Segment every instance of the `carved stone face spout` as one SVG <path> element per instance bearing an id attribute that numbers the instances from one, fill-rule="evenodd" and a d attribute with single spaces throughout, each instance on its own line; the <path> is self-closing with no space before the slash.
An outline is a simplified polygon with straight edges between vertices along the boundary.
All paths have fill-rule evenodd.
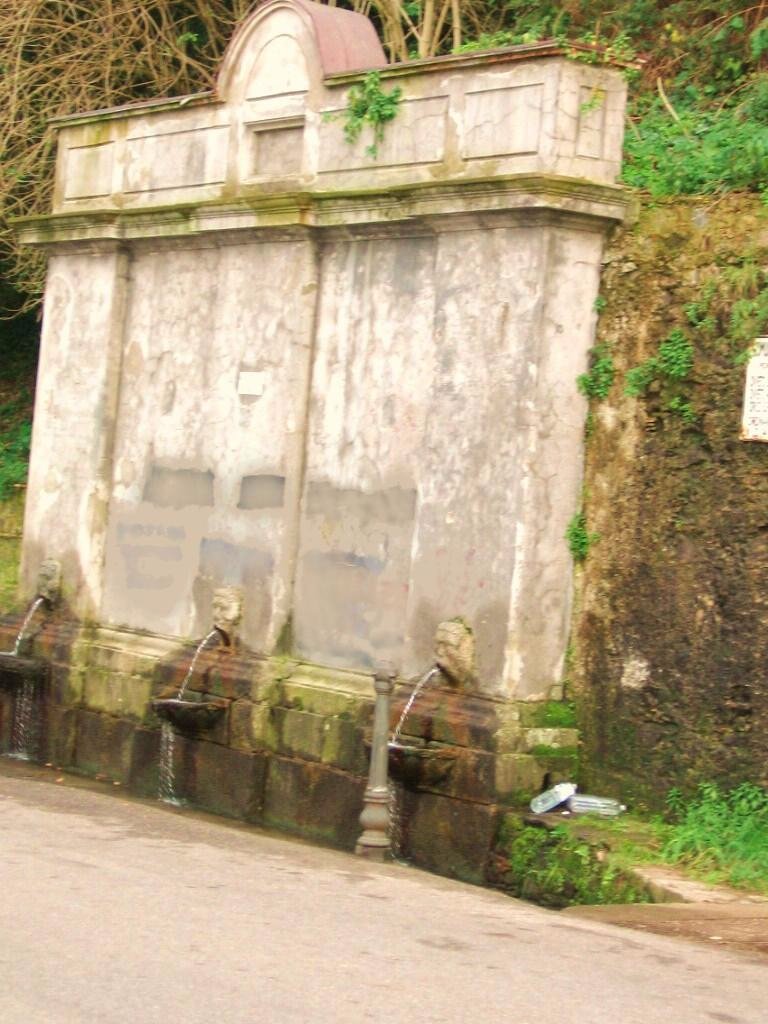
<path id="1" fill-rule="evenodd" d="M 475 645 L 473 633 L 466 624 L 459 620 L 441 622 L 436 629 L 434 649 L 437 665 L 450 681 L 458 685 L 466 685 L 475 679 L 474 666 Z"/>
<path id="2" fill-rule="evenodd" d="M 231 643 L 238 631 L 239 625 L 242 619 L 243 605 L 243 592 L 239 587 L 231 586 L 227 586 L 214 589 L 212 602 L 213 616 L 213 626 L 227 637 L 227 642 Z"/>
<path id="3" fill-rule="evenodd" d="M 36 591 L 38 596 L 43 597 L 50 606 L 55 605 L 59 600 L 61 588 L 61 567 L 59 562 L 51 558 L 45 558 L 39 568 Z"/>

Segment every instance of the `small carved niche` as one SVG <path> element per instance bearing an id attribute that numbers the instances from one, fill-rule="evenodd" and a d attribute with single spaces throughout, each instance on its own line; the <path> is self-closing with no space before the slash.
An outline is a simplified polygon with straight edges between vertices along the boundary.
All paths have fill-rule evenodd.
<path id="1" fill-rule="evenodd" d="M 253 144 L 252 148 L 251 177 L 260 179 L 267 178 L 282 178 L 300 174 L 302 169 L 304 144 L 304 116 L 292 116 L 250 123 L 247 127 L 252 134 Z"/>

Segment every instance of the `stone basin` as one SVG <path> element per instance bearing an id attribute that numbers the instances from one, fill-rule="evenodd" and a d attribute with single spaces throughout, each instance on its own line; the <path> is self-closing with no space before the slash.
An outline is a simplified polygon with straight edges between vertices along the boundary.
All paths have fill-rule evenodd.
<path id="1" fill-rule="evenodd" d="M 223 699 L 193 700 L 174 698 L 154 699 L 151 705 L 158 717 L 171 723 L 181 732 L 196 732 L 212 728 L 228 707 L 229 702 Z"/>
<path id="2" fill-rule="evenodd" d="M 7 689 L 16 689 L 23 681 L 30 681 L 41 684 L 45 681 L 48 671 L 47 663 L 39 659 L 15 655 L 9 652 L 0 652 L 0 688 Z"/>
<path id="3" fill-rule="evenodd" d="M 451 747 L 437 747 L 388 742 L 388 764 L 390 777 L 410 789 L 433 786 L 443 782 L 450 773 L 458 753 Z"/>

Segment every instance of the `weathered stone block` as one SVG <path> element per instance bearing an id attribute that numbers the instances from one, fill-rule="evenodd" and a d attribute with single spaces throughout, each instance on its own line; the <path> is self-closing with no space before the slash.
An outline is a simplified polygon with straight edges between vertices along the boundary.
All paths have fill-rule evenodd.
<path id="1" fill-rule="evenodd" d="M 498 810 L 492 806 L 457 800 L 444 796 L 426 793 L 405 802 L 403 826 L 405 851 L 417 866 L 451 877 L 478 884 L 484 883 L 489 853 L 497 830 Z"/>
<path id="2" fill-rule="evenodd" d="M 206 811 L 254 822 L 261 821 L 267 760 L 266 755 L 233 750 L 218 744 L 177 736 L 177 745 L 179 756 L 177 760 L 177 794 Z"/>
<path id="3" fill-rule="evenodd" d="M 50 689 L 51 699 L 54 703 L 71 706 L 81 704 L 83 700 L 85 677 L 85 672 L 82 668 L 54 665 L 51 670 Z"/>
<path id="4" fill-rule="evenodd" d="M 356 718 L 361 703 L 370 704 L 370 701 L 363 703 L 358 695 L 307 683 L 285 679 L 281 685 L 282 703 L 291 708 L 305 711 L 328 718 L 342 716 L 352 719 Z"/>
<path id="5" fill-rule="evenodd" d="M 279 736 L 279 749 L 281 753 L 301 757 L 313 761 L 321 761 L 326 731 L 326 719 L 319 715 L 283 708 L 274 708 L 274 716 Z"/>
<path id="6" fill-rule="evenodd" d="M 56 616 L 52 617 L 44 615 L 38 622 L 37 627 L 32 630 L 32 646 L 34 655 L 44 659 L 51 663 L 68 664 L 70 660 L 70 652 L 80 632 L 79 625 L 75 622 L 60 619 Z"/>
<path id="7" fill-rule="evenodd" d="M 40 759 L 43 763 L 49 763 L 57 767 L 65 767 L 73 765 L 77 727 L 77 711 L 73 708 L 49 704 L 45 710 L 45 726 L 41 740 Z"/>
<path id="8" fill-rule="evenodd" d="M 352 849 L 360 833 L 359 818 L 362 808 L 365 780 L 330 767 L 273 756 L 270 760 L 267 778 L 263 824 L 347 849 Z"/>
<path id="9" fill-rule="evenodd" d="M 459 748 L 453 768 L 444 787 L 433 787 L 438 791 L 460 799 L 490 803 L 495 800 L 495 756 L 489 752 Z"/>
<path id="10" fill-rule="evenodd" d="M 156 692 L 165 696 L 175 695 L 183 684 L 190 662 L 192 654 L 187 658 L 180 659 L 175 657 L 174 660 L 160 661 L 155 664 L 152 675 Z"/>
<path id="11" fill-rule="evenodd" d="M 128 784 L 133 792 L 144 797 L 157 797 L 159 786 L 160 730 L 156 729 L 138 728 L 134 732 Z"/>
<path id="12" fill-rule="evenodd" d="M 494 739 L 499 723 L 497 704 L 479 697 L 465 694 L 454 694 L 439 690 L 430 709 L 431 719 L 431 739 L 437 742 L 483 750 L 493 750 Z"/>
<path id="13" fill-rule="evenodd" d="M 536 747 L 563 748 L 576 748 L 579 740 L 579 733 L 577 729 L 567 728 L 530 728 L 525 731 L 525 749 L 532 752 Z"/>
<path id="14" fill-rule="evenodd" d="M 513 753 L 497 755 L 495 761 L 495 786 L 498 796 L 507 799 L 520 793 L 522 799 L 541 791 L 544 780 L 544 770 L 537 760 L 531 754 L 522 754 Z"/>
<path id="15" fill-rule="evenodd" d="M 259 662 L 251 677 L 251 688 L 250 695 L 254 703 L 262 702 L 276 704 L 280 702 L 280 682 L 289 676 L 298 664 L 295 660 L 282 657 L 275 657 Z"/>
<path id="16" fill-rule="evenodd" d="M 248 751 L 263 749 L 276 750 L 279 742 L 272 709 L 266 704 L 254 704 L 247 700 L 233 701 L 230 710 L 230 743 L 233 748 Z"/>
<path id="17" fill-rule="evenodd" d="M 525 743 L 519 708 L 513 705 L 503 705 L 498 708 L 498 727 L 494 739 L 494 748 L 500 754 L 514 753 L 522 750 Z"/>
<path id="18" fill-rule="evenodd" d="M 368 755 L 363 739 L 363 732 L 354 722 L 338 718 L 325 719 L 323 746 L 322 745 L 322 762 L 326 764 L 332 764 L 356 774 L 364 774 L 368 767 Z"/>
<path id="19" fill-rule="evenodd" d="M 152 679 L 146 676 L 127 676 L 120 673 L 102 669 L 90 668 L 85 673 L 83 692 L 83 702 L 90 709 L 117 716 L 143 720 L 150 711 L 149 704 L 152 694 Z"/>
<path id="20" fill-rule="evenodd" d="M 78 769 L 90 775 L 104 775 L 113 780 L 125 783 L 129 780 L 132 758 L 132 747 L 135 725 L 126 719 L 120 719 L 90 711 L 76 710 L 76 740 L 72 763 Z"/>
<path id="21" fill-rule="evenodd" d="M 105 669 L 112 673 L 130 675 L 152 674 L 156 659 L 143 652 L 134 651 L 127 647 L 111 647 L 93 643 L 88 647 L 87 656 L 87 662 L 89 666 Z"/>
<path id="22" fill-rule="evenodd" d="M 219 649 L 212 654 L 208 667 L 199 674 L 194 686 L 218 697 L 235 699 L 251 696 L 254 674 L 259 677 L 265 662 L 261 659 L 237 657 L 226 649 Z"/>
<path id="23" fill-rule="evenodd" d="M 13 715 L 13 696 L 10 691 L 0 690 L 0 752 L 6 752 L 10 750 Z"/>
<path id="24" fill-rule="evenodd" d="M 196 712 L 192 709 L 173 718 L 174 726 L 177 732 L 210 742 L 227 746 L 230 745 L 230 715 L 231 703 L 227 701 L 203 692 L 200 702 L 202 706 L 208 705 L 208 710 L 201 713 L 201 707 Z M 188 699 L 194 699 L 188 694 Z"/>

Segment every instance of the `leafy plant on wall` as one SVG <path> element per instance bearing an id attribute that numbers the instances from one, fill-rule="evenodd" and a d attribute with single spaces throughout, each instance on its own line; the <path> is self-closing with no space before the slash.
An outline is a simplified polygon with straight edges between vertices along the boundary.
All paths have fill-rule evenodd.
<path id="1" fill-rule="evenodd" d="M 342 116 L 345 118 L 344 135 L 347 142 L 353 144 L 357 142 L 366 126 L 370 128 L 373 136 L 373 142 L 366 147 L 366 154 L 375 160 L 378 155 L 378 149 L 384 138 L 385 125 L 394 119 L 397 114 L 402 95 L 401 87 L 397 86 L 387 92 L 382 89 L 380 73 L 375 71 L 367 74 L 359 85 L 352 86 L 348 95 L 347 107 Z"/>

